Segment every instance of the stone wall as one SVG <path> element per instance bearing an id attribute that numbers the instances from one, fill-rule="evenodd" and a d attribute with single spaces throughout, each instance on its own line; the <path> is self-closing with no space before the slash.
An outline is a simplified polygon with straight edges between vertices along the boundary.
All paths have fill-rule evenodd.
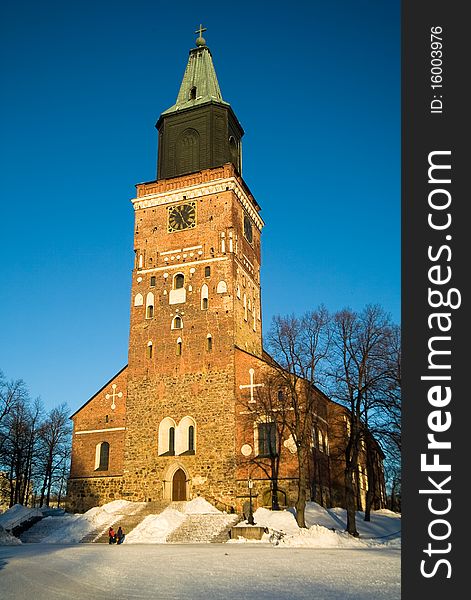
<path id="1" fill-rule="evenodd" d="M 102 477 L 79 478 L 69 478 L 67 492 L 66 509 L 70 512 L 76 512 L 83 513 L 93 507 L 102 505 L 117 499 L 123 498 L 123 478 L 120 476 L 100 476 Z"/>
<path id="2" fill-rule="evenodd" d="M 128 384 L 128 425 L 125 454 L 125 496 L 132 501 L 170 499 L 172 477 L 177 468 L 182 468 L 187 476 L 188 499 L 200 494 L 208 499 L 213 498 L 232 506 L 234 502 L 234 483 L 235 477 L 234 448 L 233 369 L 228 361 L 223 369 L 206 371 L 145 379 L 139 378 L 131 379 Z M 159 426 L 166 417 L 172 418 L 177 426 L 188 415 L 195 421 L 195 454 L 160 455 L 165 448 L 159 448 Z"/>

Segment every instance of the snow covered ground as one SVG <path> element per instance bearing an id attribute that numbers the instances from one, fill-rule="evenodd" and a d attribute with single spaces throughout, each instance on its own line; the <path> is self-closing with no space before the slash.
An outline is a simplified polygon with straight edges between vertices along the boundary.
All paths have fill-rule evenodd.
<path id="1" fill-rule="evenodd" d="M 27 532 L 37 543 L 21 543 L 1 527 L 1 521 L 10 527 L 13 522 L 31 517 L 33 509 L 13 508 L 0 516 L 0 593 L 2 600 L 18 600 L 30 597 L 40 600 L 70 599 L 85 600 L 111 596 L 119 600 L 149 599 L 166 600 L 261 600 L 265 599 L 290 600 L 398 600 L 400 595 L 400 515 L 385 510 L 373 512 L 371 523 L 365 523 L 360 512 L 356 523 L 361 536 L 358 540 L 344 533 L 346 515 L 343 509 L 325 509 L 314 503 L 308 503 L 306 514 L 307 529 L 299 530 L 292 511 L 273 512 L 260 507 L 254 514 L 255 524 L 283 534 L 280 540 L 271 540 L 267 533 L 259 543 L 237 538 L 226 544 L 166 544 L 166 537 L 185 520 L 185 514 L 222 514 L 202 497 L 185 504 L 184 513 L 169 507 L 158 515 L 150 515 L 128 535 L 123 546 L 103 544 L 77 544 L 84 535 L 98 527 L 104 528 L 137 509 L 139 505 L 124 501 L 115 501 L 81 515 L 61 514 L 44 518 Z"/>
<path id="2" fill-rule="evenodd" d="M 88 600 L 111 598 L 118 600 L 250 600 L 400 600 L 400 554 L 397 548 L 324 549 L 302 548 L 285 548 L 258 544 L 139 545 L 82 544 L 65 546 L 47 544 L 25 544 L 18 546 L 0 546 L 0 585 L 2 600 L 23 600 L 28 597 L 37 600 L 57 600 L 61 599 Z"/>
<path id="3" fill-rule="evenodd" d="M 266 528 L 268 532 L 259 543 L 269 543 L 274 541 L 282 547 L 341 548 L 360 548 L 380 546 L 393 546 L 400 547 L 401 516 L 388 510 L 372 511 L 370 523 L 362 521 L 365 514 L 358 512 L 357 527 L 361 538 L 353 538 L 344 532 L 346 525 L 346 511 L 340 508 L 326 509 L 315 503 L 308 502 L 305 513 L 308 529 L 300 529 L 295 521 L 294 510 L 289 510 L 273 512 L 264 508 L 257 509 L 254 514 L 255 525 Z M 118 523 L 126 514 L 132 514 L 141 507 L 142 503 L 134 503 L 123 500 L 117 500 L 100 507 L 95 507 L 83 514 L 62 514 L 46 517 L 28 530 L 28 541 L 56 544 L 76 544 L 87 534 L 98 529 L 105 530 L 109 525 Z M 186 515 L 207 514 L 221 514 L 221 512 L 203 498 L 199 497 L 187 503 L 182 512 L 169 507 L 158 515 L 149 515 L 136 527 L 126 535 L 125 544 L 165 544 L 168 536 L 184 522 Z M 15 544 L 17 540 L 1 530 L 2 525 L 7 531 L 12 525 L 38 514 L 38 509 L 27 509 L 23 507 L 15 506 L 0 516 L 0 545 Z M 230 543 L 247 543 L 247 539 L 237 536 Z M 277 540 L 273 540 L 273 532 L 280 533 Z M 239 525 L 247 527 L 247 523 L 243 521 Z"/>

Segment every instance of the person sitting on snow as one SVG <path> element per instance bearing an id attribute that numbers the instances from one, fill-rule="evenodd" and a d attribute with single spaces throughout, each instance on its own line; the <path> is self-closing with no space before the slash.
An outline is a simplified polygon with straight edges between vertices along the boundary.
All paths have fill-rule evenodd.
<path id="1" fill-rule="evenodd" d="M 109 530 L 109 544 L 114 544 L 116 541 L 116 535 L 112 527 L 110 527 Z"/>

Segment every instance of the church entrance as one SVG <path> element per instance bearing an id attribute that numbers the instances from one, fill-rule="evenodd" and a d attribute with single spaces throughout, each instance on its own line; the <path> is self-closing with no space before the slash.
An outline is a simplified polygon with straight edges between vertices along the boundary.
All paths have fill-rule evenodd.
<path id="1" fill-rule="evenodd" d="M 175 473 L 173 477 L 172 484 L 172 501 L 186 501 L 186 477 L 185 473 L 182 469 L 178 469 Z"/>

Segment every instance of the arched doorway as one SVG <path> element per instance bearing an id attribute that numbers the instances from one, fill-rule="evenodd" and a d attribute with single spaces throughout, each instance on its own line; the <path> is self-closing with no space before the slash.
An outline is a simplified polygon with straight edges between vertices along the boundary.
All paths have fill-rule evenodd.
<path id="1" fill-rule="evenodd" d="M 173 477 L 172 484 L 172 501 L 186 501 L 186 476 L 184 471 L 180 467 L 175 473 Z"/>

